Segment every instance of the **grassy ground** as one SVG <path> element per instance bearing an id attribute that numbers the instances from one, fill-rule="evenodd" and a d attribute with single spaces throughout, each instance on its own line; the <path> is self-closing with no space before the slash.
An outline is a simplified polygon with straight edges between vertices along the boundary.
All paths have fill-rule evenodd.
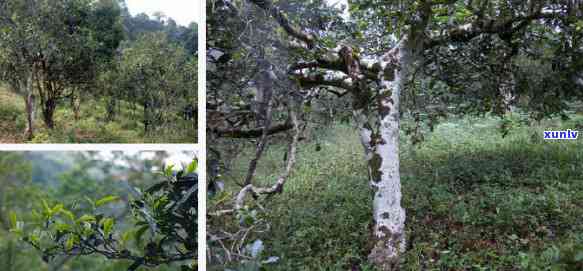
<path id="1" fill-rule="evenodd" d="M 104 121 L 106 109 L 103 102 L 91 101 L 85 101 L 81 106 L 80 119 L 76 122 L 72 109 L 68 106 L 59 106 L 54 115 L 56 127 L 50 130 L 45 127 L 42 121 L 40 112 L 36 113 L 35 128 L 35 136 L 32 141 L 25 143 L 192 143 L 196 142 L 196 130 L 193 122 L 180 120 L 165 128 L 150 134 L 146 135 L 141 121 L 140 110 L 136 110 L 136 116 L 128 105 L 122 102 L 121 111 L 114 122 L 108 122 Z M 24 133 L 26 122 L 26 118 L 23 98 L 7 91 L 0 85 L 0 143 L 24 143 Z"/>
<path id="2" fill-rule="evenodd" d="M 452 120 L 442 124 L 417 149 L 408 144 L 404 135 L 401 150 L 401 168 L 404 198 L 403 203 L 407 213 L 407 233 L 410 243 L 402 264 L 403 270 L 583 270 L 583 138 L 573 141 L 542 141 L 542 130 L 560 128 L 583 131 L 583 117 L 579 116 L 569 121 L 546 121 L 533 126 L 525 126 L 513 121 L 515 128 L 503 139 L 497 129 L 498 119 L 470 119 Z M 259 237 L 266 243 L 266 254 L 281 257 L 279 263 L 265 266 L 265 270 L 374 270 L 365 264 L 369 222 L 371 217 L 371 199 L 365 175 L 366 171 L 356 134 L 350 126 L 337 125 L 318 138 L 301 146 L 297 166 L 283 193 L 264 205 L 270 210 L 271 231 Z M 268 151 L 259 170 L 257 180 L 273 180 L 283 162 L 283 147 L 275 146 Z M 242 172 L 243 164 L 240 160 L 234 172 L 235 178 Z"/>

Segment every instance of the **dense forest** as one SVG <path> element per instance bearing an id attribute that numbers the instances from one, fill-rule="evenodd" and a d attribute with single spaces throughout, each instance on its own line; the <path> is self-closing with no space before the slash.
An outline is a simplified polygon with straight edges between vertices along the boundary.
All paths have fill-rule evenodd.
<path id="1" fill-rule="evenodd" d="M 189 143 L 196 142 L 197 45 L 197 24 L 193 22 L 187 26 L 178 25 L 173 19 L 159 12 L 150 17 L 143 13 L 132 17 L 124 0 L 7 0 L 0 3 L 0 143 L 16 143 L 20 142 L 85 143 L 97 142 L 106 143 L 142 142 L 163 143 L 180 142 Z"/>
<path id="2" fill-rule="evenodd" d="M 7 271 L 34 270 L 84 270 L 88 271 L 139 270 L 196 270 L 196 264 L 197 170 L 193 152 L 178 153 L 166 152 L 103 152 L 0 152 L 0 269 Z"/>
<path id="3" fill-rule="evenodd" d="M 403 1 L 356 0 L 275 1 L 270 0 L 207 0 L 207 123 L 209 186 L 207 238 L 209 270 L 583 270 L 583 147 L 580 132 L 583 128 L 583 5 L 581 1 L 429 0 Z"/>

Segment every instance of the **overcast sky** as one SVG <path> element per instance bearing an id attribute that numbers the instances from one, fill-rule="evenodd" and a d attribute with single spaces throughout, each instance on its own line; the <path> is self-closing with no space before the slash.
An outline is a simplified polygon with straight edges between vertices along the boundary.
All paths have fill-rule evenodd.
<path id="1" fill-rule="evenodd" d="M 349 18 L 348 17 L 348 5 L 347 0 L 326 0 L 326 2 L 330 5 L 334 6 L 334 5 L 338 8 L 340 8 L 343 4 L 346 8 L 344 10 L 343 16 L 341 16 L 345 19 Z"/>
<path id="2" fill-rule="evenodd" d="M 187 151 L 189 152 L 181 151 L 166 151 L 168 157 L 162 162 L 166 165 L 174 165 L 174 170 L 181 170 L 186 164 L 186 166 L 192 162 L 193 158 L 198 157 L 198 151 Z M 155 151 L 131 151 L 127 150 L 122 153 L 130 156 L 138 154 L 140 159 L 147 160 L 153 159 L 155 156 Z M 100 153 L 101 159 L 106 160 L 112 160 L 114 157 L 113 151 L 101 151 Z M 123 160 L 118 160 L 117 163 L 124 166 L 127 165 Z M 153 170 L 161 170 L 156 168 Z"/>
<path id="3" fill-rule="evenodd" d="M 186 26 L 192 22 L 199 22 L 198 17 L 200 13 L 199 7 L 202 0 L 126 0 L 127 5 L 131 14 L 135 16 L 136 14 L 145 13 L 151 16 L 154 12 L 159 11 L 172 18 L 180 25 Z"/>

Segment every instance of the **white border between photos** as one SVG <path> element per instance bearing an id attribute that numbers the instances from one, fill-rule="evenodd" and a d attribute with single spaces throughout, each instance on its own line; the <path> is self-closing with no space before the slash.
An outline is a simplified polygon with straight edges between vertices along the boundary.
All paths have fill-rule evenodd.
<path id="1" fill-rule="evenodd" d="M 202 170 L 199 170 L 198 205 L 198 271 L 206 271 L 206 265 L 206 199 L 207 195 L 206 168 L 206 92 L 206 0 L 192 0 L 197 1 L 198 5 L 199 19 L 198 24 L 198 124 L 199 168 Z"/>
<path id="2" fill-rule="evenodd" d="M 203 155 L 199 145 L 197 144 L 0 144 L 0 151 L 196 151 L 199 156 Z M 202 157 L 198 157 L 199 161 Z"/>

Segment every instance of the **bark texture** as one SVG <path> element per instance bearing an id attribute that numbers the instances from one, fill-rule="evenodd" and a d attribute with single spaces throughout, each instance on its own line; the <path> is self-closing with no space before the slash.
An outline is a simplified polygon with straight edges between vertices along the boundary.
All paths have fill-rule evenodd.
<path id="1" fill-rule="evenodd" d="M 54 122 L 54 113 L 57 105 L 56 100 L 51 98 L 51 99 L 46 100 L 43 105 L 42 112 L 43 116 L 43 120 L 47 128 L 52 129 L 53 129 L 55 125 Z"/>
<path id="2" fill-rule="evenodd" d="M 373 191 L 373 217 L 371 231 L 371 242 L 372 248 L 368 257 L 369 261 L 381 270 L 398 270 L 399 255 L 405 251 L 405 211 L 400 204 L 402 195 L 400 177 L 399 148 L 399 127 L 400 123 L 399 106 L 401 92 L 404 88 L 406 83 L 412 58 L 407 38 L 405 37 L 395 49 L 388 53 L 381 63 L 382 69 L 378 75 L 378 81 L 379 89 L 376 102 L 378 112 L 375 112 L 376 121 L 372 127 L 361 126 L 361 141 L 365 149 L 368 164 L 370 184 Z"/>

